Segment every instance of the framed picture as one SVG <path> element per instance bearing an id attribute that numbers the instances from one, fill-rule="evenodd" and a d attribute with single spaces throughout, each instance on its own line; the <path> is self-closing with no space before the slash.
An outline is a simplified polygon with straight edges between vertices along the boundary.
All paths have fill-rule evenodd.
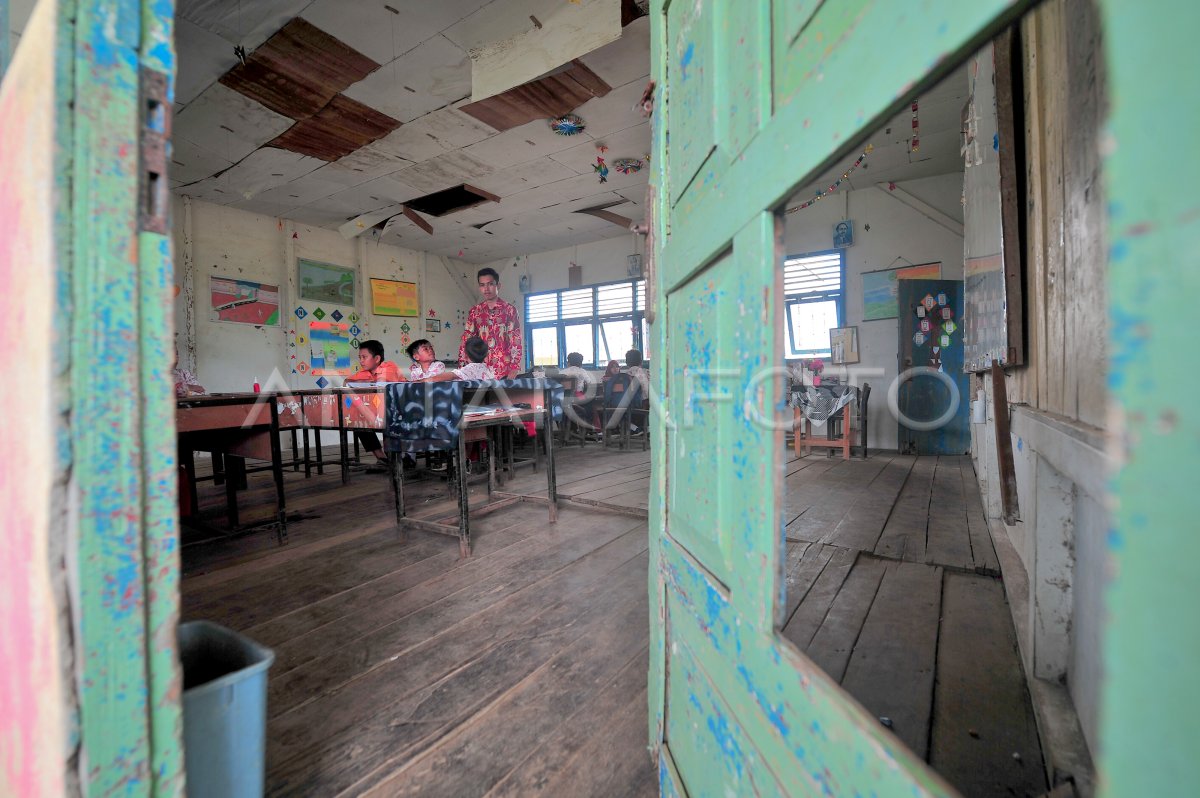
<path id="1" fill-rule="evenodd" d="M 836 249 L 848 248 L 854 244 L 853 223 L 851 220 L 841 220 L 834 226 L 833 247 Z"/>
<path id="2" fill-rule="evenodd" d="M 212 275 L 210 279 L 210 321 L 229 322 L 262 326 L 280 326 L 278 286 Z"/>
<path id="3" fill-rule="evenodd" d="M 373 315 L 407 317 L 416 317 L 419 313 L 417 287 L 416 283 L 374 278 L 370 278 L 372 310 Z"/>
<path id="4" fill-rule="evenodd" d="M 354 269 L 302 259 L 298 259 L 298 291 L 301 299 L 321 303 L 328 303 L 354 307 L 356 292 L 356 273 Z"/>
<path id="5" fill-rule="evenodd" d="M 941 263 L 937 262 L 862 273 L 863 289 L 863 321 L 892 319 L 897 317 L 898 279 L 941 279 Z"/>
<path id="6" fill-rule="evenodd" d="M 427 332 L 441 332 L 441 320 L 433 318 L 427 318 L 426 321 L 425 328 Z"/>
<path id="7" fill-rule="evenodd" d="M 842 328 L 833 328 L 829 330 L 830 339 L 831 363 L 835 365 L 851 364 L 860 362 L 857 332 L 857 327 L 846 327 Z"/>

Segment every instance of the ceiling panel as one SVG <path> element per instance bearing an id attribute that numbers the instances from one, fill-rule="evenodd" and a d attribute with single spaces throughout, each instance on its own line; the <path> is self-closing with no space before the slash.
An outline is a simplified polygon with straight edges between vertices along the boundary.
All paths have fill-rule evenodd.
<path id="1" fill-rule="evenodd" d="M 381 64 L 385 64 L 409 51 L 489 4 L 491 0 L 389 0 L 373 3 L 349 3 L 344 0 L 317 0 L 306 7 L 300 16 Z M 386 5 L 396 9 L 398 15 L 387 10 Z"/>
<path id="2" fill-rule="evenodd" d="M 377 69 L 378 64 L 334 37 L 300 18 L 294 18 L 250 54 L 245 61 L 220 77 L 221 83 L 259 102 L 276 112 L 297 120 L 314 115 L 327 105 L 336 95 Z"/>
<path id="3" fill-rule="evenodd" d="M 452 108 L 443 108 L 401 127 L 368 147 L 374 151 L 399 157 L 417 163 L 450 153 L 494 135 L 493 130 Z M 482 163 L 481 159 L 472 159 Z"/>
<path id="4" fill-rule="evenodd" d="M 175 6 L 177 19 L 182 18 L 225 39 L 232 45 L 240 44 L 250 51 L 275 33 L 302 10 L 312 0 L 258 0 L 254 2 L 239 0 L 177 0 Z"/>
<path id="5" fill-rule="evenodd" d="M 455 151 L 414 165 L 395 174 L 395 178 L 425 193 L 439 191 L 461 183 L 468 182 L 478 185 L 480 180 L 493 171 L 490 166 L 470 157 L 461 151 Z"/>
<path id="6" fill-rule="evenodd" d="M 308 174 L 324 164 L 318 159 L 275 148 L 263 148 L 254 152 L 222 174 L 220 179 L 227 181 L 227 185 L 234 186 L 244 199 L 250 199 L 268 189 L 284 185 L 293 180 Z"/>
<path id="7" fill-rule="evenodd" d="M 540 118 L 526 124 L 503 132 L 467 147 L 466 152 L 502 170 L 514 165 L 529 162 L 540 157 L 592 141 L 592 137 L 586 131 L 569 137 L 555 133 L 549 124 L 550 120 Z"/>
<path id="8" fill-rule="evenodd" d="M 173 123 L 174 137 L 185 139 L 230 162 L 238 162 L 293 125 L 293 120 L 269 110 L 257 102 L 215 82 L 178 114 Z"/>
<path id="9" fill-rule="evenodd" d="M 622 158 L 635 158 L 644 160 L 650 149 L 650 126 L 643 119 L 640 124 L 597 139 L 592 142 L 583 142 L 568 149 L 562 150 L 549 156 L 553 160 L 566 166 L 578 174 L 593 173 L 598 154 L 597 147 L 603 145 L 609 148 L 603 155 L 610 170 L 610 181 L 616 172 L 614 165 L 616 161 Z"/>
<path id="10" fill-rule="evenodd" d="M 394 60 L 383 64 L 381 68 L 348 88 L 344 94 L 377 109 L 402 122 L 408 122 L 470 96 L 470 60 L 465 52 L 441 35 L 436 35 Z"/>
<path id="11" fill-rule="evenodd" d="M 645 85 L 645 80 L 640 79 L 613 89 L 607 96 L 593 99 L 576 109 L 575 113 L 581 117 L 587 126 L 585 131 L 597 141 L 608 135 L 645 122 L 638 107 Z"/>
<path id="12" fill-rule="evenodd" d="M 621 86 L 636 80 L 648 80 L 649 70 L 650 30 L 650 16 L 644 16 L 623 27 L 620 39 L 583 56 L 579 59 L 611 86 Z"/>
<path id="13" fill-rule="evenodd" d="M 175 89 L 175 101 L 179 106 L 188 104 L 216 81 L 218 77 L 239 63 L 232 44 L 223 38 L 184 19 L 177 19 L 175 27 L 175 37 L 178 67 Z"/>
<path id="14" fill-rule="evenodd" d="M 366 147 L 325 166 L 319 170 L 323 179 L 338 183 L 344 187 L 355 186 L 373 179 L 391 174 L 412 165 L 412 162 L 395 156 L 377 152 Z"/>
<path id="15" fill-rule="evenodd" d="M 335 161 L 356 151 L 393 131 L 400 126 L 399 122 L 357 101 L 338 94 L 323 108 L 312 116 L 297 122 L 285 132 L 271 141 L 269 145 L 330 161 Z"/>
<path id="16" fill-rule="evenodd" d="M 504 197 L 576 176 L 576 172 L 560 163 L 544 158 L 540 158 L 504 170 L 489 176 L 480 178 L 475 184 L 484 189 Z"/>
<path id="17" fill-rule="evenodd" d="M 508 130 L 535 120 L 553 118 L 566 114 L 590 99 L 602 97 L 609 93 L 611 87 L 581 63 L 575 62 L 557 72 L 529 82 L 483 100 L 466 104 L 460 107 L 466 113 L 498 130 Z"/>
<path id="18" fill-rule="evenodd" d="M 205 149 L 180 136 L 176 136 L 172 141 L 171 160 L 168 171 L 170 179 L 185 184 L 202 180 L 231 166 L 232 162 Z"/>

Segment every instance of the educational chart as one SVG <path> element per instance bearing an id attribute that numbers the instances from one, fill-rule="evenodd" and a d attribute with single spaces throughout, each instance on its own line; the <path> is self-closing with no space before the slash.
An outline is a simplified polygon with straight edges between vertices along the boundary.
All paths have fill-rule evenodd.
<path id="1" fill-rule="evenodd" d="M 352 351 L 349 325 L 337 322 L 315 321 L 309 323 L 310 363 L 310 371 L 313 376 L 345 376 L 354 373 Z"/>
<path id="2" fill-rule="evenodd" d="M 864 321 L 897 318 L 898 279 L 940 279 L 942 265 L 938 262 L 863 273 L 863 283 Z"/>
<path id="3" fill-rule="evenodd" d="M 355 305 L 356 279 L 355 270 L 328 264 L 298 258 L 298 284 L 300 299 L 306 300 L 351 306 Z"/>
<path id="4" fill-rule="evenodd" d="M 382 316 L 415 317 L 419 315 L 417 287 L 415 283 L 371 278 L 370 283 L 372 302 L 372 314 Z"/>
<path id="5" fill-rule="evenodd" d="M 278 286 L 215 276 L 210 276 L 210 320 L 265 326 L 276 326 L 280 325 Z"/>

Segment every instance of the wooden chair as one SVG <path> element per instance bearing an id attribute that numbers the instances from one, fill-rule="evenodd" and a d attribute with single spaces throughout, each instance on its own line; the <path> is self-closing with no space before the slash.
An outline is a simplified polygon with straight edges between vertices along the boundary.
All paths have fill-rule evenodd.
<path id="1" fill-rule="evenodd" d="M 604 446 L 608 447 L 610 439 L 616 438 L 622 448 L 629 449 L 630 445 L 632 420 L 636 417 L 641 420 L 643 433 L 643 451 L 648 447 L 648 422 L 649 410 L 645 407 L 640 384 L 629 374 L 622 373 L 613 376 L 605 383 L 603 415 L 604 423 Z"/>

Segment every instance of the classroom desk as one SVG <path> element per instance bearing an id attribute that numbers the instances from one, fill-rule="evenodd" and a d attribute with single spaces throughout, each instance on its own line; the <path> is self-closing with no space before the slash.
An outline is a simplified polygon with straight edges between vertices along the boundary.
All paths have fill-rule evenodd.
<path id="1" fill-rule="evenodd" d="M 557 499 L 552 419 L 561 416 L 562 386 L 547 380 L 518 379 L 491 381 L 459 381 L 427 384 L 395 383 L 386 387 L 385 416 L 385 445 L 389 458 L 391 480 L 396 502 L 397 525 L 402 535 L 411 527 L 458 537 L 461 557 L 470 556 L 470 515 L 491 512 L 516 502 L 529 501 L 548 504 L 548 522 L 557 522 Z M 452 451 L 458 511 L 454 521 L 415 519 L 408 516 L 404 498 L 403 455 L 427 451 Z M 496 457 L 503 431 L 533 421 L 543 442 L 547 490 L 546 497 L 497 491 Z M 488 440 L 488 504 L 470 508 L 466 470 L 468 442 Z M 464 412 L 468 405 L 500 404 L 508 408 L 523 403 L 529 407 L 485 414 Z M 363 417 L 378 418 L 373 409 Z"/>
<path id="2" fill-rule="evenodd" d="M 264 393 L 235 393 L 189 397 L 177 400 L 176 423 L 179 458 L 188 475 L 188 489 L 193 495 L 192 507 L 195 507 L 195 472 L 193 452 L 200 451 L 223 455 L 227 458 L 226 489 L 226 507 L 230 528 L 238 527 L 236 492 L 244 472 L 244 457 L 269 461 L 276 488 L 278 532 L 280 544 L 287 543 L 285 500 L 283 481 L 283 462 L 279 436 L 281 430 L 303 427 L 300 402 L 284 394 Z"/>
<path id="3" fill-rule="evenodd" d="M 799 386 L 792 392 L 791 399 L 794 417 L 794 448 L 797 456 L 808 454 L 807 449 L 818 447 L 840 449 L 845 460 L 849 460 L 852 440 L 851 427 L 851 406 L 856 404 L 858 393 L 856 386 L 837 384 L 816 386 L 807 385 Z M 820 439 L 813 436 L 813 421 L 823 421 L 827 424 L 827 438 Z M 837 415 L 841 415 L 842 430 L 840 436 L 833 436 L 832 427 Z"/>

